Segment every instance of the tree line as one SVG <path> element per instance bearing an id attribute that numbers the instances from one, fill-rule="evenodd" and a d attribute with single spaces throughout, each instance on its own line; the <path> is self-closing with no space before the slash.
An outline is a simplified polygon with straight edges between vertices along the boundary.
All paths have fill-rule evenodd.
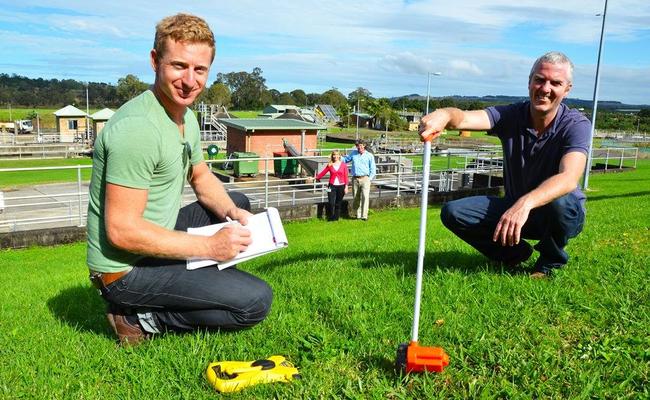
<path id="1" fill-rule="evenodd" d="M 301 89 L 296 89 L 290 92 L 284 92 L 268 87 L 261 69 L 256 67 L 250 72 L 243 71 L 218 74 L 216 80 L 206 87 L 197 101 L 222 105 L 234 110 L 259 110 L 270 104 L 283 104 L 307 107 L 317 104 L 331 104 L 344 115 L 354 110 L 358 102 L 362 112 L 367 108 L 377 108 L 387 104 L 396 109 L 414 111 L 424 111 L 425 101 L 405 97 L 391 100 L 385 98 L 375 99 L 367 88 L 358 88 L 346 96 L 336 88 L 332 88 L 322 93 L 307 93 Z M 0 104 L 29 108 L 56 108 L 71 104 L 81 106 L 86 104 L 86 90 L 88 91 L 89 107 L 94 108 L 116 108 L 148 88 L 149 84 L 142 81 L 135 75 L 129 74 L 119 79 L 116 85 L 97 82 L 83 82 L 71 79 L 55 79 L 31 78 L 3 73 L 0 77 Z M 430 107 L 458 105 L 453 99 L 431 99 Z M 469 107 L 479 108 L 484 105 L 474 101 Z M 373 100 L 379 103 L 373 105 Z"/>
<path id="2" fill-rule="evenodd" d="M 217 74 L 217 79 L 208 86 L 196 101 L 222 105 L 231 110 L 259 110 L 270 104 L 294 105 L 307 108 L 316 104 L 330 104 L 336 109 L 344 124 L 351 120 L 349 116 L 356 111 L 374 116 L 381 126 L 390 130 L 404 129 L 406 122 L 398 115 L 398 111 L 426 112 L 426 100 L 421 96 L 413 95 L 394 98 L 375 98 L 368 89 L 360 87 L 351 92 L 347 96 L 336 88 L 332 88 L 321 93 L 307 93 L 300 88 L 286 93 L 268 87 L 262 70 L 257 67 L 250 72 L 242 71 Z M 148 88 L 149 84 L 130 74 L 119 79 L 116 85 L 96 82 L 82 82 L 71 79 L 34 79 L 17 75 L 0 74 L 0 104 L 16 107 L 49 108 L 56 108 L 71 104 L 81 107 L 86 105 L 86 90 L 91 108 L 116 108 Z M 597 128 L 605 129 L 646 132 L 650 131 L 650 109 L 643 109 L 638 114 L 628 114 L 606 110 L 599 110 Z M 482 109 L 493 102 L 446 97 L 444 98 L 431 98 L 429 102 L 429 110 L 445 107 L 456 107 L 467 110 Z M 589 116 L 590 109 L 585 112 Z"/>

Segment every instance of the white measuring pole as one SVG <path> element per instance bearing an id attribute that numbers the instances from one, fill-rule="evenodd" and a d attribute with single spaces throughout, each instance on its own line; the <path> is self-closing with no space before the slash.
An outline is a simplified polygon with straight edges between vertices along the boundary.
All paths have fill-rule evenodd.
<path id="1" fill-rule="evenodd" d="M 420 222 L 419 232 L 418 251 L 416 279 L 415 301 L 414 310 L 414 317 L 411 337 L 413 342 L 417 342 L 418 338 L 421 294 L 426 240 L 426 228 L 427 218 L 430 165 L 431 145 L 431 139 L 424 141 L 423 158 L 423 173 L 421 191 Z"/>

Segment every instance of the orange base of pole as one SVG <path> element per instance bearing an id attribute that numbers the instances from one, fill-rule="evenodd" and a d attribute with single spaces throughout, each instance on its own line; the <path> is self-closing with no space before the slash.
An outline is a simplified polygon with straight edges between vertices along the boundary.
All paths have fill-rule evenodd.
<path id="1" fill-rule="evenodd" d="M 407 373 L 418 372 L 442 372 L 449 363 L 449 357 L 441 347 L 427 347 L 419 346 L 418 342 L 413 341 L 408 344 L 402 344 L 398 347 L 396 364 L 397 368 L 402 370 Z"/>

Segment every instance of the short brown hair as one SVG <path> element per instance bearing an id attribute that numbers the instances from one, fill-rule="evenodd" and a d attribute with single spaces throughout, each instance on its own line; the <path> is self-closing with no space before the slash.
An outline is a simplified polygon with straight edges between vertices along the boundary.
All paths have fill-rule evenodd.
<path id="1" fill-rule="evenodd" d="M 212 50 L 212 60 L 214 60 L 215 50 L 215 41 L 213 33 L 205 20 L 199 17 L 188 14 L 181 13 L 162 19 L 156 26 L 155 38 L 153 47 L 156 53 L 158 59 L 162 58 L 166 50 L 166 39 L 169 38 L 177 42 L 200 43 L 207 44 Z"/>

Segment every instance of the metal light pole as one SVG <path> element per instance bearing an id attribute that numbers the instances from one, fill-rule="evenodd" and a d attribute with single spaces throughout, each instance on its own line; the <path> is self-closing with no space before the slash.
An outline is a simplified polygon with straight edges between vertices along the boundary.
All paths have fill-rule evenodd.
<path id="1" fill-rule="evenodd" d="M 87 84 L 86 87 L 86 133 L 85 138 L 87 144 L 89 141 L 89 97 L 88 90 L 89 84 Z"/>
<path id="2" fill-rule="evenodd" d="M 39 143 L 42 143 L 43 139 L 42 134 L 40 128 L 40 118 L 38 114 L 36 114 L 36 119 L 37 135 L 37 139 Z"/>
<path id="3" fill-rule="evenodd" d="M 583 189 L 587 191 L 588 187 L 589 174 L 591 169 L 593 145 L 593 141 L 596 123 L 598 95 L 600 76 L 600 64 L 602 55 L 603 47 L 607 7 L 607 0 L 605 0 L 604 9 L 602 16 L 601 32 L 600 37 L 599 49 L 597 61 L 595 83 L 593 97 L 593 109 L 589 144 L 587 164 L 585 168 L 583 184 Z"/>
<path id="4" fill-rule="evenodd" d="M 427 83 L 427 92 L 426 107 L 426 111 L 425 115 L 429 113 L 429 109 L 430 91 L 430 87 L 431 75 L 438 76 L 442 75 L 441 74 L 441 72 L 428 72 L 427 75 L 428 78 Z"/>
<path id="5" fill-rule="evenodd" d="M 359 137 L 359 97 L 357 97 L 357 101 L 356 118 L 356 137 L 355 137 L 358 141 Z"/>

